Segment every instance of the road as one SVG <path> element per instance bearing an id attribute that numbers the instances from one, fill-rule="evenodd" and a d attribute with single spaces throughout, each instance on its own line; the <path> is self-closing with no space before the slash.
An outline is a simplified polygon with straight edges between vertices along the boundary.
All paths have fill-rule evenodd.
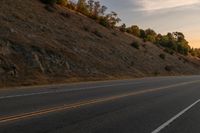
<path id="1" fill-rule="evenodd" d="M 200 133 L 200 76 L 181 76 L 179 77 L 165 77 L 147 78 L 131 80 L 122 80 L 98 82 L 79 83 L 75 84 L 59 85 L 10 89 L 0 89 L 0 133 L 161 133 Z"/>

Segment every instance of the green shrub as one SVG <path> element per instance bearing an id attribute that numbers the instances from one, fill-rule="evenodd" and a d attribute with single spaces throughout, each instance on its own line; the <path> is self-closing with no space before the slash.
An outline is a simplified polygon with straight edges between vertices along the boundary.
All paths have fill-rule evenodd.
<path id="1" fill-rule="evenodd" d="M 68 2 L 68 0 L 57 0 L 56 3 L 63 6 L 66 6 Z"/>
<path id="2" fill-rule="evenodd" d="M 171 49 L 168 48 L 164 49 L 164 51 L 165 52 L 172 55 L 174 54 L 174 51 Z"/>
<path id="3" fill-rule="evenodd" d="M 140 49 L 140 46 L 138 42 L 134 42 L 130 45 L 133 47 L 137 49 Z"/>
<path id="4" fill-rule="evenodd" d="M 99 20 L 99 24 L 105 27 L 110 28 L 110 24 L 109 23 L 105 18 L 100 18 Z"/>
<path id="5" fill-rule="evenodd" d="M 73 2 L 71 1 L 70 0 L 66 6 L 67 8 L 72 10 L 76 10 L 76 4 Z"/>
<path id="6" fill-rule="evenodd" d="M 165 54 L 160 54 L 159 57 L 164 60 L 166 59 L 166 58 Z"/>

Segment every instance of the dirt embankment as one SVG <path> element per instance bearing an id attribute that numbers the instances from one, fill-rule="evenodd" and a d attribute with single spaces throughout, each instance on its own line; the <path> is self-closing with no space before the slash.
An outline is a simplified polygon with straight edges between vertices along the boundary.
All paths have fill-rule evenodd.
<path id="1" fill-rule="evenodd" d="M 60 7 L 55 8 L 47 7 L 39 1 L 35 0 L 1 0 L 0 3 L 0 80 L 0 87 L 10 86 L 33 85 L 40 84 L 59 83 L 76 81 L 97 80 L 128 78 L 164 75 L 183 75 L 200 74 L 200 64 L 199 60 L 191 57 L 185 57 L 177 54 L 171 55 L 164 52 L 162 48 L 148 42 L 144 43 L 139 39 L 119 31 L 107 29 L 87 17 Z M 138 49 L 134 48 L 131 44 L 136 41 L 139 42 L 140 48 Z M 161 57 L 161 53 L 165 55 L 165 58 Z"/>

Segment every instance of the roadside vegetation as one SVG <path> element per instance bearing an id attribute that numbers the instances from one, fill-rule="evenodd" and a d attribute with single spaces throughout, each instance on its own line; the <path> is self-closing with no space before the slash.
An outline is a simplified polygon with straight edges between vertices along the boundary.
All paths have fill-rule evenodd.
<path id="1" fill-rule="evenodd" d="M 74 10 L 92 19 L 93 19 L 100 24 L 108 28 L 115 28 L 117 23 L 119 23 L 121 20 L 118 16 L 116 12 L 112 11 L 110 13 L 106 13 L 107 7 L 103 5 L 98 1 L 90 0 L 78 0 L 77 4 L 72 1 L 68 0 L 40 0 L 43 2 L 47 4 L 54 5 L 54 4 L 58 4 L 62 6 L 64 6 L 72 10 Z"/>
<path id="2" fill-rule="evenodd" d="M 161 46 L 165 48 L 164 52 L 171 54 L 171 55 L 175 53 L 175 52 L 186 56 L 190 54 L 191 55 L 200 58 L 200 49 L 195 49 L 190 47 L 187 40 L 185 38 L 184 34 L 180 32 L 175 32 L 169 33 L 166 35 L 162 35 L 149 28 L 145 30 L 140 28 L 136 25 L 133 25 L 129 27 L 126 26 L 126 24 L 122 24 L 121 26 L 117 26 L 117 25 L 121 20 L 116 12 L 112 11 L 109 13 L 105 12 L 107 11 L 107 7 L 103 5 L 98 1 L 92 0 L 79 0 L 75 3 L 74 1 L 68 0 L 41 0 L 42 2 L 50 5 L 54 5 L 56 4 L 67 7 L 67 8 L 78 12 L 94 20 L 103 26 L 107 28 L 110 28 L 120 30 L 121 32 L 125 32 L 133 35 L 140 38 L 145 42 L 149 41 L 159 46 Z M 137 47 L 134 43 L 134 48 L 135 46 L 138 50 L 139 45 L 137 43 Z"/>

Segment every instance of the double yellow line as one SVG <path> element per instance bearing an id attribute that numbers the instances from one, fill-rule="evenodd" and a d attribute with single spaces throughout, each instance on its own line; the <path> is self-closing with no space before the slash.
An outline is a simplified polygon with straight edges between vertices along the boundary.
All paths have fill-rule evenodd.
<path id="1" fill-rule="evenodd" d="M 57 112 L 61 111 L 74 109 L 77 108 L 84 106 L 100 103 L 105 102 L 111 101 L 126 97 L 133 96 L 137 95 L 142 94 L 153 92 L 154 92 L 170 88 L 186 85 L 194 83 L 200 82 L 200 80 L 198 80 L 196 81 L 185 82 L 181 83 L 167 86 L 151 89 L 138 91 L 137 92 L 133 92 L 119 95 L 107 97 L 105 98 L 99 98 L 97 99 L 84 101 L 71 104 L 67 105 L 60 106 L 46 109 L 43 109 L 36 111 L 25 113 L 20 114 L 16 115 L 6 116 L 0 117 L 0 124 L 2 124 L 15 121 L 22 120 L 26 119 L 43 115 L 50 113 Z"/>

